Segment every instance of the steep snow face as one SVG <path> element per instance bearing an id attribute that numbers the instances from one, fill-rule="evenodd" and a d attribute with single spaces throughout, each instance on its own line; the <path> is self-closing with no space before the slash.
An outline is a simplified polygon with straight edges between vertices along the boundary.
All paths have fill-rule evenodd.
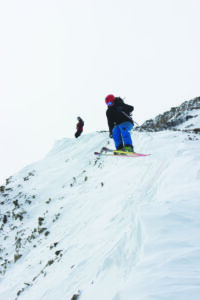
<path id="1" fill-rule="evenodd" d="M 103 146 L 113 147 L 113 141 L 108 139 L 108 133 L 95 133 L 81 136 L 78 140 L 72 139 L 64 139 L 57 142 L 46 158 L 27 167 L 9 179 L 6 186 L 0 188 L 1 228 L 1 268 L 0 298 L 8 300 L 18 299 L 23 300 L 68 300 L 72 299 L 91 300 L 142 300 L 169 299 L 184 300 L 188 299 L 199 300 L 200 290 L 200 237 L 199 233 L 200 225 L 199 213 L 200 209 L 200 145 L 199 136 L 182 132 L 163 131 L 155 133 L 133 132 L 132 138 L 137 152 L 153 154 L 145 158 L 109 157 L 97 157 L 92 154 Z"/>
<path id="2" fill-rule="evenodd" d="M 168 129 L 179 130 L 189 130 L 189 131 L 193 130 L 196 132 L 200 132 L 200 97 L 198 97 L 194 99 L 189 101 L 186 101 L 180 105 L 181 106 L 171 108 L 171 110 L 159 115 L 154 119 L 147 120 L 142 126 L 138 128 L 138 130 L 143 131 L 143 130 L 152 131 L 159 131 Z"/>

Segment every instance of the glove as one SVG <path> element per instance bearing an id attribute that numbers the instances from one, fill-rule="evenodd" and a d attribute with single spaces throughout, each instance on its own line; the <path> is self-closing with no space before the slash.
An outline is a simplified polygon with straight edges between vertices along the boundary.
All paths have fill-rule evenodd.
<path id="1" fill-rule="evenodd" d="M 117 111 L 120 112 L 122 112 L 123 111 L 123 107 L 117 107 Z"/>

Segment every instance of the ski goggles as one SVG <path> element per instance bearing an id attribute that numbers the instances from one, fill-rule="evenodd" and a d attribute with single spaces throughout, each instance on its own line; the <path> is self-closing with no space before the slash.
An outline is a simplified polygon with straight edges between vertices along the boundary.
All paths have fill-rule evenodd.
<path id="1" fill-rule="evenodd" d="M 113 101 L 112 103 L 111 101 L 107 103 L 107 106 L 112 106 L 113 105 Z"/>

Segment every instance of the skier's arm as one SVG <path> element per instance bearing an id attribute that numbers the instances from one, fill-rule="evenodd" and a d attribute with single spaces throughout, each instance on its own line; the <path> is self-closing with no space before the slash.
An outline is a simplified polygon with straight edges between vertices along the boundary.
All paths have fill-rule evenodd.
<path id="1" fill-rule="evenodd" d="M 108 111 L 106 113 L 108 124 L 110 135 L 111 137 L 112 135 L 112 131 L 114 127 L 114 122 L 111 117 Z"/>

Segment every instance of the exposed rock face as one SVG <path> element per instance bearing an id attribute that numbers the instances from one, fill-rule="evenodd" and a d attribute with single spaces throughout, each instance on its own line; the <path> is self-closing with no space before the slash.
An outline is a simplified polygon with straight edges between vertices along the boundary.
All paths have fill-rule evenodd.
<path id="1" fill-rule="evenodd" d="M 142 126 L 136 128 L 136 130 L 141 131 L 151 131 L 174 130 L 178 130 L 179 125 L 180 125 L 187 122 L 187 121 L 191 119 L 190 125 L 186 125 L 184 129 L 183 127 L 182 129 L 195 131 L 193 132 L 198 133 L 200 132 L 200 126 L 195 127 L 195 125 L 193 126 L 192 122 L 194 119 L 194 124 L 196 123 L 195 119 L 200 116 L 200 97 L 198 97 L 194 99 L 189 101 L 186 101 L 179 106 L 177 107 L 173 107 L 168 111 L 155 117 L 155 119 L 151 119 L 146 121 L 142 124 Z"/>

